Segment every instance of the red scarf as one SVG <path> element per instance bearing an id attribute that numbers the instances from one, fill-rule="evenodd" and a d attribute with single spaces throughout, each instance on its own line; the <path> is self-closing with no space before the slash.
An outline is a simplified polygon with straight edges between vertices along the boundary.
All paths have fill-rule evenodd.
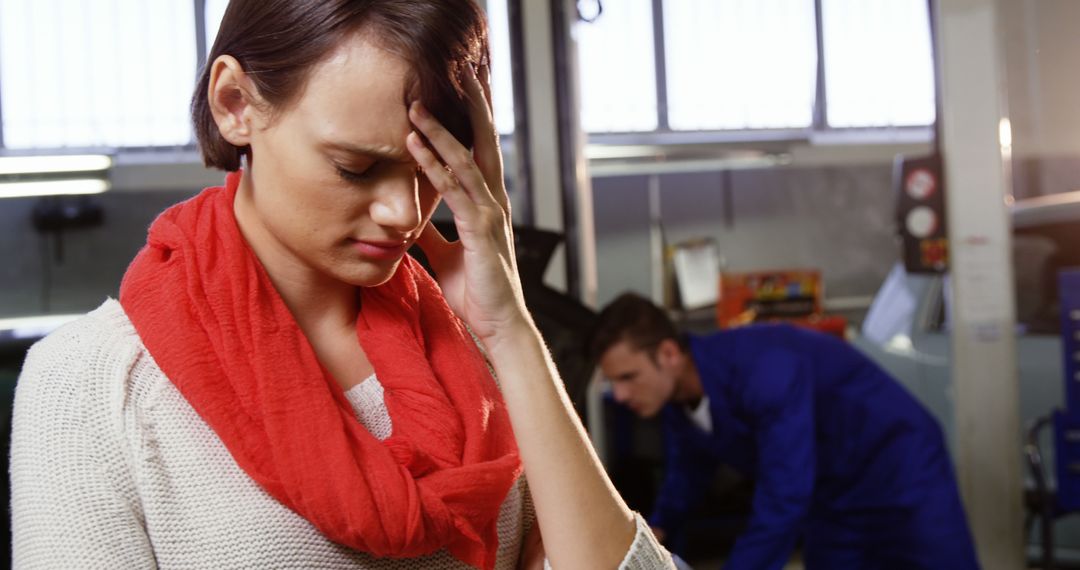
<path id="1" fill-rule="evenodd" d="M 504 401 L 472 338 L 447 305 L 437 285 L 416 262 L 407 256 L 387 284 L 361 290 L 362 309 L 357 320 L 358 339 L 385 390 L 385 402 L 393 423 L 393 435 L 381 443 L 360 424 L 341 388 L 317 361 L 315 353 L 237 227 L 232 208 L 241 173 L 229 173 L 225 187 L 210 188 L 161 214 L 150 228 L 147 244 L 130 265 L 121 285 L 120 302 L 155 362 L 225 445 L 238 465 L 271 496 L 308 520 L 333 541 L 377 556 L 418 557 L 445 548 L 464 563 L 488 570 L 494 566 L 498 544 L 496 522 L 502 502 L 522 470 Z"/>

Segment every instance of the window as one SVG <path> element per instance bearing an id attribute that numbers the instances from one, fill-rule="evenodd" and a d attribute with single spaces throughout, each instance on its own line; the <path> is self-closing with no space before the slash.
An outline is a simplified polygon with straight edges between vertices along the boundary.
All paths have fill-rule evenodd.
<path id="1" fill-rule="evenodd" d="M 4 147 L 16 149 L 78 147 L 133 147 L 186 145 L 192 140 L 187 108 L 195 74 L 194 15 L 192 0 L 110 0 L 3 0 L 0 4 L 0 107 Z"/>
<path id="2" fill-rule="evenodd" d="M 834 127 L 870 127 L 928 125 L 935 120 L 934 73 L 927 2 L 923 0 L 899 2 L 895 0 L 823 0 L 822 7 L 828 125 Z"/>
<path id="3" fill-rule="evenodd" d="M 817 59 L 814 2 L 805 0 L 678 0 L 663 2 L 669 124 L 673 130 L 718 130 L 810 127 L 813 119 Z"/>
<path id="4" fill-rule="evenodd" d="M 818 47 L 817 5 L 811 0 L 607 0 L 596 23 L 577 23 L 575 32 L 578 42 L 583 127 L 592 133 L 660 130 L 689 131 L 720 131 L 774 129 L 876 128 L 931 125 L 935 118 L 933 65 L 927 0 L 820 0 L 822 51 Z M 653 11 L 661 7 L 663 36 L 653 33 Z M 824 86 L 817 86 L 819 56 L 825 71 Z M 661 52 L 664 64 L 661 74 L 654 65 Z M 656 92 L 667 98 L 657 104 Z M 824 101 L 817 101 L 818 92 L 824 92 Z"/>
<path id="5" fill-rule="evenodd" d="M 489 26 L 489 41 L 491 53 L 491 81 L 493 112 L 497 130 L 500 134 L 513 133 L 515 122 L 513 100 L 508 14 L 505 0 L 492 0 L 487 3 Z"/>
<path id="6" fill-rule="evenodd" d="M 625 132 L 654 130 L 658 127 L 657 114 L 655 58 L 653 35 L 652 0 L 620 0 L 616 2 L 604 2 L 604 12 L 592 24 L 578 24 L 574 29 L 578 47 L 582 126 L 586 132 Z"/>
<path id="7" fill-rule="evenodd" d="M 583 127 L 593 133 L 781 129 L 878 128 L 929 125 L 935 120 L 933 70 L 927 0 L 607 0 L 595 23 L 578 23 L 572 30 L 578 44 Z M 0 0 L 0 143 L 9 149 L 184 146 L 191 144 L 188 103 L 198 64 L 195 46 L 194 2 L 205 1 L 206 45 L 211 46 L 228 0 Z M 499 133 L 511 133 L 514 124 L 506 0 L 487 0 L 491 29 L 494 112 Z M 823 58 L 824 84 L 818 87 L 817 58 Z M 819 5 L 822 41 L 817 42 Z"/>
<path id="8" fill-rule="evenodd" d="M 204 0 L 205 12 L 204 10 L 206 37 L 206 48 L 208 53 L 212 47 L 228 4 L 228 0 Z"/>

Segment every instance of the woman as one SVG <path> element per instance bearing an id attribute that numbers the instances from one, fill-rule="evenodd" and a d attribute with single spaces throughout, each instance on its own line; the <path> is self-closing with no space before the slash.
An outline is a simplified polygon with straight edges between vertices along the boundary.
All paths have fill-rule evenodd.
<path id="1" fill-rule="evenodd" d="M 511 568 L 548 558 L 555 568 L 669 567 L 670 558 L 614 491 L 588 446 L 522 300 L 512 248 L 509 208 L 485 88 L 487 52 L 483 15 L 471 0 L 232 0 L 193 99 L 193 119 L 205 162 L 230 172 L 223 185 L 162 213 L 122 283 L 119 302 L 111 301 L 33 347 L 18 386 L 12 451 L 14 558 L 17 567 L 224 568 Z M 461 241 L 449 244 L 427 221 L 440 198 L 452 209 Z M 439 277 L 438 286 L 404 253 L 415 242 L 424 249 Z M 466 327 L 478 340 L 501 386 L 497 386 Z M 538 528 L 544 541 L 523 539 L 530 528 Z"/>

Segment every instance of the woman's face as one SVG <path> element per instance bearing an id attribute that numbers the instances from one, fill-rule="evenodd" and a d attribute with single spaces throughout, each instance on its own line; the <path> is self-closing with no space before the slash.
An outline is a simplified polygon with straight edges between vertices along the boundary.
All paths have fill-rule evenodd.
<path id="1" fill-rule="evenodd" d="M 251 135 L 252 162 L 245 173 L 237 203 L 237 216 L 243 234 L 274 278 L 301 279 L 307 274 L 357 286 L 375 286 L 391 278 L 402 257 L 428 221 L 438 201 L 438 193 L 418 170 L 404 144 L 411 127 L 407 114 L 405 86 L 409 70 L 407 62 L 365 40 L 362 34 L 354 34 L 312 70 L 305 87 L 295 102 L 269 116 L 257 112 Z"/>

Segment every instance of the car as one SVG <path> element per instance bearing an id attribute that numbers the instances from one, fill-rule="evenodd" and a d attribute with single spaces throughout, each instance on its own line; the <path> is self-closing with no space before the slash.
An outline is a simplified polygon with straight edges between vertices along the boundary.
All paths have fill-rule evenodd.
<path id="1" fill-rule="evenodd" d="M 1064 407 L 1064 371 L 1057 275 L 1061 269 L 1080 267 L 1080 190 L 1018 201 L 1011 206 L 1016 314 L 1016 341 L 1020 394 L 1020 418 L 1025 431 L 1039 418 Z M 857 335 L 851 342 L 896 378 L 925 405 L 939 421 L 951 446 L 955 445 L 951 367 L 950 319 L 952 299 L 948 275 L 908 273 L 899 263 L 890 272 L 876 295 Z M 1080 522 L 1074 518 L 1056 525 L 1058 560 L 1080 560 Z M 1043 456 L 1053 467 L 1053 450 L 1048 432 L 1042 442 Z M 1035 484 L 1028 476 L 1026 485 L 1030 490 Z"/>

